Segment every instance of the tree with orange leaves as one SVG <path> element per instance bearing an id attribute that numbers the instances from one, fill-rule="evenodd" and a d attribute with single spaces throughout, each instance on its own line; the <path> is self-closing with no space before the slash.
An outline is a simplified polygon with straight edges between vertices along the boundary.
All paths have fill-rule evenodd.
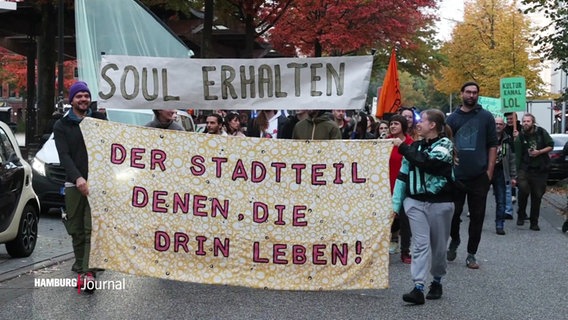
<path id="1" fill-rule="evenodd" d="M 437 8 L 436 0 L 401 0 L 397 1 L 387 0 L 296 0 L 269 33 L 269 38 L 275 49 L 284 54 L 294 56 L 298 54 L 312 56 L 332 55 L 337 56 L 350 54 L 374 47 L 391 48 L 396 43 L 405 48 L 413 45 L 413 36 L 421 29 L 425 27 L 435 19 L 432 14 L 428 14 L 425 9 Z"/>
<path id="2" fill-rule="evenodd" d="M 25 97 L 27 86 L 27 60 L 25 56 L 16 54 L 4 48 L 0 47 L 0 82 L 7 82 L 10 86 L 17 94 Z M 76 68 L 77 64 L 76 60 L 64 61 L 64 87 L 69 88 L 75 80 L 74 75 L 74 69 Z M 54 93 L 57 88 L 57 83 L 54 83 Z"/>
<path id="3" fill-rule="evenodd" d="M 0 47 L 0 79 L 2 83 L 8 83 L 13 90 L 19 95 L 21 92 L 25 92 L 27 75 L 26 74 L 27 66 L 25 57 L 11 52 L 4 48 Z"/>

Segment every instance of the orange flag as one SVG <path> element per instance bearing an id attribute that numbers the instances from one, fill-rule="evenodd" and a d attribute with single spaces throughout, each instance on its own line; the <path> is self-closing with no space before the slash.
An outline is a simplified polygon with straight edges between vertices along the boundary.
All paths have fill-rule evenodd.
<path id="1" fill-rule="evenodd" d="M 393 48 L 390 59 L 389 64 L 378 99 L 376 113 L 376 118 L 382 118 L 385 113 L 396 113 L 401 106 L 401 97 L 400 88 L 397 65 L 396 58 L 396 53 Z"/>

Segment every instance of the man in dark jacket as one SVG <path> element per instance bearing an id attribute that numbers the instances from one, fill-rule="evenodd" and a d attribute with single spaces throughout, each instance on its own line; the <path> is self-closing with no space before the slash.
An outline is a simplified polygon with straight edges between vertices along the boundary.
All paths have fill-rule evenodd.
<path id="1" fill-rule="evenodd" d="M 308 110 L 296 110 L 293 115 L 289 115 L 288 118 L 284 124 L 282 128 L 281 135 L 279 133 L 279 138 L 284 139 L 292 139 L 292 136 L 295 125 L 302 120 L 306 119 L 308 116 Z"/>
<path id="2" fill-rule="evenodd" d="M 479 86 L 476 82 L 466 82 L 461 88 L 463 104 L 448 117 L 446 122 L 451 128 L 454 135 L 455 146 L 458 153 L 458 163 L 455 167 L 455 178 L 465 186 L 465 190 L 460 190 L 455 200 L 455 208 L 451 230 L 451 240 L 447 254 L 447 260 L 452 261 L 456 258 L 456 251 L 460 243 L 460 231 L 461 216 L 466 199 L 470 215 L 468 232 L 469 236 L 467 247 L 468 255 L 466 259 L 466 266 L 471 269 L 478 269 L 479 265 L 475 257 L 480 241 L 485 216 L 487 195 L 493 175 L 496 159 L 496 148 L 498 143 L 494 118 L 491 113 L 484 109 L 478 104 Z"/>
<path id="3" fill-rule="evenodd" d="M 553 150 L 554 142 L 546 130 L 540 127 L 536 126 L 534 114 L 525 113 L 522 118 L 522 129 L 518 134 L 515 140 L 516 160 L 518 171 L 519 201 L 517 225 L 523 226 L 526 215 L 526 209 L 529 195 L 531 199 L 530 218 L 530 229 L 536 231 L 540 230 L 538 223 L 539 219 L 541 201 L 543 196 L 546 191 L 548 174 L 550 167 L 550 160 L 548 153 Z"/>
<path id="4" fill-rule="evenodd" d="M 336 123 L 330 120 L 328 116 L 326 116 L 324 111 L 316 110 L 310 110 L 308 113 L 308 118 L 300 121 L 295 125 L 292 136 L 293 139 L 312 140 L 322 140 L 341 139 L 341 133 L 339 128 Z"/>
<path id="5" fill-rule="evenodd" d="M 90 91 L 85 82 L 79 81 L 72 85 L 69 91 L 69 100 L 72 107 L 65 116 L 56 122 L 54 126 L 54 138 L 60 161 L 66 173 L 65 187 L 64 192 L 65 196 L 66 214 L 63 218 L 67 232 L 71 235 L 75 260 L 71 269 L 79 274 L 78 283 L 79 288 L 87 287 L 83 283 L 94 283 L 95 271 L 89 268 L 90 241 L 91 233 L 91 212 L 87 197 L 89 193 L 88 178 L 88 155 L 79 124 L 86 116 L 90 116 L 91 111 L 89 107 L 91 102 Z M 89 288 L 94 288 L 94 285 L 88 285 Z"/>

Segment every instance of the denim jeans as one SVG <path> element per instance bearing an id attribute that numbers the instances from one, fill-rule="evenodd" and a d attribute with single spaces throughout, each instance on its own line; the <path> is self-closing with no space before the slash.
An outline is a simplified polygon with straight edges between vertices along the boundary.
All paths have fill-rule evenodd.
<path id="1" fill-rule="evenodd" d="M 508 215 L 512 216 L 514 211 L 513 206 L 512 200 L 512 196 L 513 188 L 511 183 L 510 182 L 506 184 L 506 195 L 505 202 L 506 200 L 505 210 L 505 214 Z"/>
<path id="2" fill-rule="evenodd" d="M 452 221 L 451 230 L 451 238 L 453 242 L 460 243 L 460 230 L 461 216 L 467 196 L 467 201 L 470 215 L 468 232 L 469 236 L 467 250 L 469 254 L 476 254 L 480 242 L 486 207 L 486 201 L 490 183 L 489 178 L 485 172 L 477 177 L 467 180 L 459 180 L 466 186 L 466 191 L 458 191 L 454 201 L 455 205 L 455 209 Z"/>
<path id="3" fill-rule="evenodd" d="M 494 172 L 491 184 L 493 188 L 493 192 L 495 197 L 496 209 L 495 222 L 496 228 L 501 229 L 504 227 L 504 223 L 506 203 L 506 186 L 503 167 L 501 166 L 495 166 Z"/>

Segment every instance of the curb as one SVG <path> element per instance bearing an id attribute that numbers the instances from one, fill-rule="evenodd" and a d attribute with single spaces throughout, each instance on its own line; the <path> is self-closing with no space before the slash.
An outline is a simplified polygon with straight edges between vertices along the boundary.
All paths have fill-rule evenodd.
<path id="1" fill-rule="evenodd" d="M 25 274 L 29 274 L 37 270 L 46 268 L 63 262 L 74 258 L 73 251 L 62 255 L 56 256 L 46 260 L 41 261 L 22 267 L 2 273 L 0 273 L 0 283 L 9 280 L 19 277 Z"/>
<path id="2" fill-rule="evenodd" d="M 556 196 L 548 195 L 545 192 L 545 196 L 543 196 L 543 200 L 544 200 L 549 204 L 557 209 L 562 212 L 568 209 L 567 199 L 559 195 Z"/>

